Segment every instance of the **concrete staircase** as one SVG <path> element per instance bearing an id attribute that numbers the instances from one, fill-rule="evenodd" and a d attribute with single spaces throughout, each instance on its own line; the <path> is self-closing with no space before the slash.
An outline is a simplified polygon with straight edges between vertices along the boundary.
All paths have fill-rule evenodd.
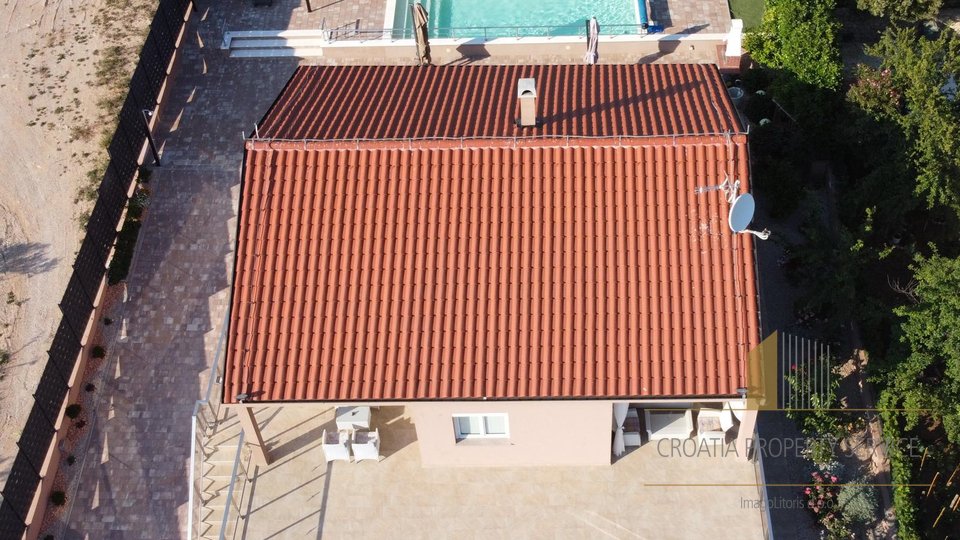
<path id="1" fill-rule="evenodd" d="M 238 497 L 237 490 L 242 482 L 239 478 L 232 501 L 228 500 L 228 492 L 233 475 L 238 446 L 241 442 L 241 429 L 237 418 L 234 416 L 221 421 L 212 435 L 203 437 L 200 486 L 199 540 L 214 540 L 219 538 L 223 518 L 228 506 L 232 505 L 224 537 L 233 538 L 239 510 L 236 503 Z M 238 469 L 238 476 L 243 473 Z"/>
<path id="2" fill-rule="evenodd" d="M 384 37 L 384 31 L 366 31 L 361 35 L 354 31 L 338 29 L 302 29 L 296 30 L 262 31 L 228 31 L 224 33 L 221 49 L 229 50 L 230 57 L 243 58 L 287 57 L 303 58 L 324 56 L 324 48 L 355 45 L 372 40 L 378 40 Z M 345 38 L 350 38 L 350 41 L 339 41 Z"/>
<path id="3" fill-rule="evenodd" d="M 230 57 L 251 58 L 276 57 L 323 57 L 323 47 L 330 44 L 326 37 L 326 31 L 317 28 L 309 30 L 248 31 L 225 32 L 221 48 L 229 50 Z"/>

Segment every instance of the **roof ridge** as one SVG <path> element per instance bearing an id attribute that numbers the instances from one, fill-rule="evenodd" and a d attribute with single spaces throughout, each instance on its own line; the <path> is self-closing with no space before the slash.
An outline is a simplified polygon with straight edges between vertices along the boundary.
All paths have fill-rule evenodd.
<path id="1" fill-rule="evenodd" d="M 503 148 L 507 147 L 528 148 L 544 148 L 603 147 L 664 145 L 669 146 L 685 144 L 711 144 L 729 142 L 740 144 L 746 142 L 747 132 L 731 132 L 725 133 L 604 137 L 562 136 L 547 136 L 532 138 L 498 137 L 412 139 L 377 140 L 373 139 L 309 140 L 261 138 L 245 138 L 245 147 L 250 150 L 312 150 L 316 149 L 347 150 L 380 149 L 410 150 L 455 148 Z"/>

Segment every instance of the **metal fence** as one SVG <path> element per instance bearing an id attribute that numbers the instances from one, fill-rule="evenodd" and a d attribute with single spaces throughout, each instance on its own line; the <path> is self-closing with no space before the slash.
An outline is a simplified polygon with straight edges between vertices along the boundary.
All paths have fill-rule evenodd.
<path id="1" fill-rule="evenodd" d="M 83 334 L 94 311 L 96 296 L 107 269 L 107 259 L 117 236 L 117 227 L 138 169 L 141 152 L 146 142 L 148 129 L 143 111 L 155 108 L 183 26 L 188 16 L 191 0 L 159 0 L 159 4 L 130 82 L 128 94 L 120 112 L 117 127 L 108 149 L 109 163 L 98 190 L 98 197 L 86 228 L 86 233 L 73 266 L 73 272 L 59 307 L 63 315 L 48 352 L 48 359 L 34 395 L 35 402 L 18 442 L 18 452 L 2 492 L 3 500 L 0 506 L 0 538 L 20 538 L 26 530 L 28 513 L 42 480 L 40 472 L 45 458 L 56 434 L 55 424 L 69 389 L 68 382 L 81 352 Z"/>

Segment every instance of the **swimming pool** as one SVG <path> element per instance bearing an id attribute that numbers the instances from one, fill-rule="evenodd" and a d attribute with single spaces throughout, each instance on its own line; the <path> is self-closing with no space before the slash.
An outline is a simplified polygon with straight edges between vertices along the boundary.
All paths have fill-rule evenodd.
<path id="1" fill-rule="evenodd" d="M 585 20 L 593 16 L 597 18 L 603 33 L 605 25 L 608 29 L 617 28 L 614 33 L 635 33 L 634 27 L 638 24 L 638 0 L 421 0 L 429 14 L 429 33 L 431 38 L 456 38 L 479 37 L 485 38 L 537 36 L 566 36 L 585 35 Z M 409 7 L 413 0 L 396 0 L 393 25 L 393 38 L 412 38 L 412 25 Z"/>

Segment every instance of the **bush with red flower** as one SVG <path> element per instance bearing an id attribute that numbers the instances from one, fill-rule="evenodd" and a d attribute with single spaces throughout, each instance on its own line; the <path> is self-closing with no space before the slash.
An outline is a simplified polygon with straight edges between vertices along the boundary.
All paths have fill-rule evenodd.
<path id="1" fill-rule="evenodd" d="M 824 528 L 825 537 L 833 539 L 850 538 L 849 527 L 846 520 L 842 518 L 838 503 L 838 499 L 842 485 L 836 475 L 817 471 L 811 473 L 812 485 L 803 489 L 807 500 L 807 506 L 814 514 L 816 519 Z"/>

